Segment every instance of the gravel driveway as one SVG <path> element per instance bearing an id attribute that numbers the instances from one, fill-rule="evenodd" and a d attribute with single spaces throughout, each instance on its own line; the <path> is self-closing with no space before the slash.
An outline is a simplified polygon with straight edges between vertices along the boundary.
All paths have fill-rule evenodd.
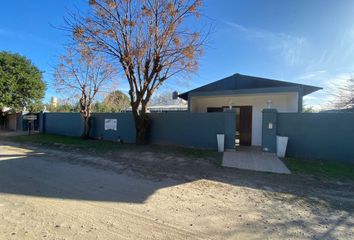
<path id="1" fill-rule="evenodd" d="M 147 172 L 138 169 L 139 161 L 126 165 L 127 160 L 122 161 L 58 150 L 52 150 L 20 146 L 5 142 L 0 143 L 0 239 L 186 239 L 354 239 L 354 203 L 353 184 L 340 182 L 324 182 L 314 179 L 296 180 L 289 176 L 281 176 L 243 171 L 236 171 L 219 168 L 204 178 L 199 174 L 193 175 L 191 170 L 187 176 L 180 172 L 161 174 L 155 176 L 152 169 L 146 167 L 155 157 L 149 153 L 141 153 L 141 158 L 145 160 L 143 167 Z M 130 159 L 129 155 L 125 154 L 122 158 Z"/>

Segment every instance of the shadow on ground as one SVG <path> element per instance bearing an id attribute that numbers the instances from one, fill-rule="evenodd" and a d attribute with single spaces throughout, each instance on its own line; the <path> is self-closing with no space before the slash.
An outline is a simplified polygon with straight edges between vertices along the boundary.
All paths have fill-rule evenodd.
<path id="1" fill-rule="evenodd" d="M 352 183 L 341 183 L 329 182 L 319 179 L 294 175 L 287 175 L 264 173 L 223 168 L 215 166 L 208 161 L 197 159 L 192 159 L 149 153 L 140 153 L 135 156 L 130 153 L 122 153 L 122 155 L 109 157 L 109 160 L 88 155 L 79 155 L 62 151 L 54 151 L 32 147 L 23 148 L 21 153 L 16 149 L 19 145 L 3 141 L 0 145 L 0 192 L 4 193 L 64 199 L 142 203 L 156 191 L 163 188 L 195 181 L 202 179 L 206 179 L 231 185 L 262 190 L 267 193 L 279 193 L 290 194 L 294 197 L 304 199 L 304 204 L 314 204 L 321 203 L 332 209 L 353 209 L 354 187 Z"/>
<path id="2" fill-rule="evenodd" d="M 24 195 L 51 198 L 102 201 L 126 202 L 135 203 L 142 203 L 154 192 L 158 189 L 169 186 L 170 182 L 147 182 L 142 179 L 132 177 L 128 175 L 106 171 L 77 163 L 69 165 L 66 158 L 65 161 L 58 161 L 62 156 L 54 156 L 46 154 L 40 154 L 33 152 L 29 154 L 0 154 L 0 192 L 10 194 Z"/>

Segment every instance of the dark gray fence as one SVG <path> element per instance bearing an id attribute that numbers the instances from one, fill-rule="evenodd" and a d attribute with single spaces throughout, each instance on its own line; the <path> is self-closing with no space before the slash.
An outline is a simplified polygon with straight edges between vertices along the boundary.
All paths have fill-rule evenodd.
<path id="1" fill-rule="evenodd" d="M 42 129 L 43 127 L 43 132 L 53 134 L 71 136 L 79 136 L 82 134 L 83 130 L 83 125 L 81 117 L 79 113 L 44 113 L 43 116 L 43 124 Z"/>
<path id="2" fill-rule="evenodd" d="M 233 148 L 235 140 L 234 138 L 235 132 L 236 117 L 235 112 L 213 113 L 166 112 L 160 113 L 150 113 L 151 123 L 149 130 L 149 142 L 159 144 L 167 144 L 184 146 L 188 147 L 217 149 L 216 134 L 220 133 L 225 134 L 225 148 Z M 99 139 L 110 140 L 116 141 L 119 138 L 125 142 L 130 143 L 135 143 L 135 129 L 133 117 L 131 113 L 96 113 L 92 115 L 92 122 L 91 137 Z M 83 130 L 83 126 L 81 117 L 79 113 L 43 113 L 43 132 L 53 134 L 72 136 L 80 136 Z M 117 130 L 104 130 L 105 119 L 117 119 Z"/>
<path id="3" fill-rule="evenodd" d="M 294 157 L 314 159 L 332 160 L 350 162 L 354 162 L 354 113 L 277 113 L 277 135 L 288 136 L 289 138 L 287 152 L 287 156 Z"/>
<path id="4" fill-rule="evenodd" d="M 225 134 L 225 148 L 234 148 L 235 123 L 235 113 L 200 113 L 178 112 L 166 112 L 164 113 L 156 113 L 150 114 L 151 118 L 150 137 L 150 142 L 160 144 L 173 144 L 201 148 L 217 149 L 216 135 L 217 133 Z"/>
<path id="5" fill-rule="evenodd" d="M 96 113 L 92 115 L 92 122 L 91 137 L 98 139 L 111 140 L 115 141 L 119 139 L 123 140 L 124 142 L 131 143 L 135 143 L 135 127 L 133 117 L 131 113 Z M 117 119 L 117 130 L 105 130 L 104 127 L 105 123 L 105 119 Z"/>

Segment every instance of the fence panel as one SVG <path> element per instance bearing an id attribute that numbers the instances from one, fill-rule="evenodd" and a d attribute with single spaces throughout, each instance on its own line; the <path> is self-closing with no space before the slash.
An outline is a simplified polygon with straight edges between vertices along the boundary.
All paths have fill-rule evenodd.
<path id="1" fill-rule="evenodd" d="M 235 123 L 235 113 L 201 113 L 179 112 L 168 112 L 166 113 L 154 113 L 150 115 L 152 120 L 150 131 L 150 142 L 161 144 L 172 144 L 200 148 L 204 148 L 217 149 L 216 134 L 221 133 L 225 134 L 225 148 L 234 148 Z M 233 121 L 228 121 L 230 116 Z"/>
<path id="2" fill-rule="evenodd" d="M 81 136 L 81 135 L 83 131 L 83 125 L 81 115 L 78 113 L 56 113 L 52 112 L 54 113 L 44 113 L 43 116 L 43 131 L 47 133 L 54 134 L 70 136 Z"/>
<path id="3" fill-rule="evenodd" d="M 157 144 L 166 144 L 179 145 L 188 147 L 217 149 L 216 134 L 221 133 L 225 134 L 225 148 L 234 148 L 235 140 L 235 134 L 236 116 L 235 112 L 213 113 L 168 112 L 150 114 L 151 122 L 149 129 L 149 142 Z M 91 130 L 91 137 L 99 139 L 113 140 L 114 141 L 120 139 L 127 143 L 131 143 L 135 142 L 135 127 L 132 113 L 92 113 Z M 53 134 L 73 136 L 81 136 L 83 129 L 83 125 L 81 117 L 79 113 L 45 113 L 43 116 L 43 131 L 47 133 Z M 117 123 L 116 130 L 109 130 L 105 129 L 105 119 L 115 119 Z"/>
<path id="4" fill-rule="evenodd" d="M 289 136 L 287 152 L 287 156 L 304 158 L 330 160 L 350 162 L 354 162 L 354 113 L 277 113 L 277 135 Z"/>

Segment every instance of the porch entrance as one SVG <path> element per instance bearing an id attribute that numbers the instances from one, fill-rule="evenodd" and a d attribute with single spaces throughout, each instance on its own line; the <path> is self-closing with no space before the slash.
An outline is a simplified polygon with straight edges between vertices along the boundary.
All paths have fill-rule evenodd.
<path id="1" fill-rule="evenodd" d="M 252 142 L 252 106 L 232 106 L 233 110 L 234 108 L 236 112 L 236 123 L 235 142 L 235 147 L 240 146 L 251 146 Z M 207 112 L 222 112 L 230 108 L 226 106 L 222 106 L 224 107 L 209 107 L 207 108 Z"/>
<path id="2" fill-rule="evenodd" d="M 236 117 L 236 146 L 251 146 L 252 142 L 252 106 L 242 106 L 238 107 L 235 107 L 237 116 Z"/>
<path id="3" fill-rule="evenodd" d="M 225 151 L 223 155 L 223 159 L 222 166 L 227 167 L 243 169 L 256 171 L 277 173 L 290 174 L 290 170 L 286 166 L 275 154 L 266 153 L 262 152 L 261 147 L 239 147 L 237 151 Z"/>

